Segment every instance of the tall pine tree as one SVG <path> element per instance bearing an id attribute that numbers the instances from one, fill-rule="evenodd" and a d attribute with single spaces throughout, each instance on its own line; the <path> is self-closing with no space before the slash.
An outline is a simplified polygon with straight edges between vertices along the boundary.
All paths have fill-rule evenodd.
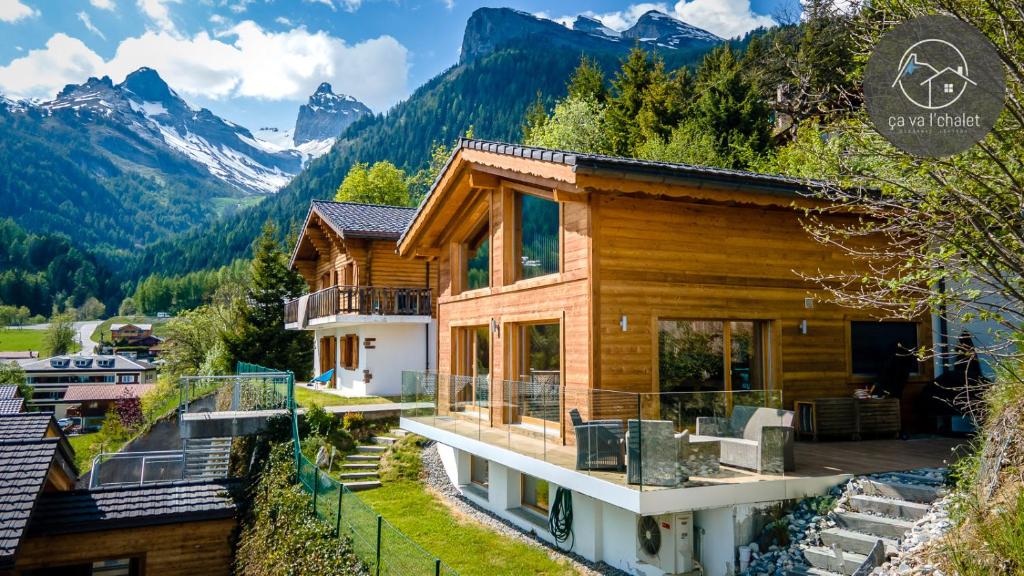
<path id="1" fill-rule="evenodd" d="M 279 230 L 269 220 L 264 226 L 256 245 L 250 272 L 250 282 L 245 294 L 245 298 L 238 301 L 240 322 L 236 330 L 229 332 L 225 339 L 228 350 L 234 360 L 250 362 L 276 369 L 293 371 L 299 379 L 308 377 L 312 368 L 313 346 L 310 333 L 305 331 L 287 331 L 284 327 L 284 304 L 286 300 L 297 297 L 306 292 L 307 286 L 303 278 L 288 267 L 288 257 L 277 240 Z"/>

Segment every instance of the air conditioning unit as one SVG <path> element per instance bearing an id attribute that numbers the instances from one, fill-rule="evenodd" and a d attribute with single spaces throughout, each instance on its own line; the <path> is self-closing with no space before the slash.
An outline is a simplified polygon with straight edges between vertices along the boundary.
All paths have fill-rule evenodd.
<path id="1" fill-rule="evenodd" d="M 640 561 L 659 568 L 667 574 L 681 574 L 689 572 L 695 568 L 693 555 L 694 541 L 693 512 L 677 513 L 639 517 L 637 527 L 637 556 Z"/>

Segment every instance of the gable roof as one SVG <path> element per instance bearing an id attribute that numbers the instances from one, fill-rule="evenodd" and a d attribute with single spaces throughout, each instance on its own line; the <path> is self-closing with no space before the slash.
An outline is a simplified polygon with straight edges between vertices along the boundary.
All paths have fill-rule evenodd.
<path id="1" fill-rule="evenodd" d="M 110 324 L 110 331 L 118 331 L 127 327 L 134 327 L 144 331 L 152 330 L 152 324 L 146 323 L 137 324 L 131 323 L 126 323 L 122 324 Z"/>
<path id="2" fill-rule="evenodd" d="M 172 523 L 230 518 L 236 514 L 236 505 L 233 496 L 236 484 L 229 481 L 180 481 L 147 485 L 47 493 L 40 498 L 29 527 L 29 533 L 33 535 L 51 535 L 148 526 Z"/>
<path id="3" fill-rule="evenodd" d="M 18 387 L 16 384 L 4 384 L 0 386 L 0 400 L 12 399 L 17 397 Z"/>
<path id="4" fill-rule="evenodd" d="M 0 414 L 0 571 L 8 570 L 13 566 L 15 556 L 28 523 L 52 466 L 56 461 L 73 481 L 77 474 L 73 462 L 73 451 L 50 414 Z"/>
<path id="5" fill-rule="evenodd" d="M 439 185 L 463 150 L 471 150 L 559 165 L 570 169 L 573 174 L 603 176 L 687 185 L 697 188 L 716 187 L 731 189 L 741 188 L 746 191 L 766 194 L 796 196 L 824 187 L 826 183 L 809 180 L 747 171 L 678 163 L 671 163 L 527 146 L 474 139 L 460 138 L 453 150 L 451 155 L 418 207 L 414 216 L 397 241 L 401 245 L 437 191 Z"/>
<path id="6" fill-rule="evenodd" d="M 132 360 L 126 357 L 118 355 L 66 355 L 42 359 L 21 365 L 26 372 L 71 372 L 80 371 L 84 372 L 95 371 L 103 372 L 118 371 L 146 371 L 155 369 L 155 366 L 147 362 L 138 360 Z M 58 368 L 52 366 L 50 361 L 57 358 L 68 359 L 67 366 Z M 113 366 L 108 368 L 101 368 L 96 361 L 100 359 L 113 359 Z M 87 367 L 81 368 L 75 366 L 74 360 L 83 358 L 92 360 Z"/>
<path id="7" fill-rule="evenodd" d="M 126 389 L 129 397 L 139 398 L 156 388 L 156 384 L 75 384 L 69 386 L 62 400 L 66 402 L 75 402 L 109 400 L 116 400 L 125 396 Z"/>
<path id="8" fill-rule="evenodd" d="M 409 224 L 415 212 L 414 208 L 395 206 L 313 200 L 310 209 L 318 214 L 343 238 L 397 239 Z"/>
<path id="9" fill-rule="evenodd" d="M 9 398 L 5 399 L 0 399 L 0 414 L 16 414 L 22 412 L 23 404 L 24 400 L 21 398 Z"/>

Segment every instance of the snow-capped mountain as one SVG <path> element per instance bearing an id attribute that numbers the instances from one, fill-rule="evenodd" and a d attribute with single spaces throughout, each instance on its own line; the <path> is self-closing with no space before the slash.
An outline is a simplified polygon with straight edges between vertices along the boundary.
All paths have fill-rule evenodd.
<path id="1" fill-rule="evenodd" d="M 461 59 L 463 63 L 485 56 L 505 47 L 534 47 L 553 46 L 566 47 L 593 55 L 606 54 L 621 56 L 638 43 L 644 48 L 666 54 L 683 51 L 702 51 L 723 41 L 720 37 L 655 10 L 647 12 L 630 28 L 621 32 L 610 29 L 597 19 L 581 15 L 576 18 L 570 27 L 523 11 L 506 8 L 479 8 L 470 17 L 463 40 Z"/>
<path id="2" fill-rule="evenodd" d="M 301 106 L 296 120 L 293 139 L 296 147 L 314 141 L 330 140 L 332 142 L 350 125 L 361 117 L 372 113 L 370 109 L 353 97 L 334 93 L 330 84 L 323 82 L 317 89 L 305 105 Z"/>
<path id="3" fill-rule="evenodd" d="M 166 146 L 200 165 L 215 178 L 246 192 L 266 194 L 275 192 L 287 183 L 302 167 L 302 157 L 298 152 L 283 149 L 256 138 L 248 129 L 221 118 L 205 108 L 197 109 L 192 107 L 165 83 L 154 69 L 141 68 L 128 75 L 122 83 L 114 85 L 109 77 L 90 78 L 83 84 L 66 86 L 55 99 L 37 106 L 43 113 L 60 117 L 67 123 L 101 124 L 129 130 L 138 138 L 154 147 Z M 113 149 L 114 154 L 128 154 L 129 150 Z M 131 156 L 137 155 L 137 150 L 131 150 Z"/>

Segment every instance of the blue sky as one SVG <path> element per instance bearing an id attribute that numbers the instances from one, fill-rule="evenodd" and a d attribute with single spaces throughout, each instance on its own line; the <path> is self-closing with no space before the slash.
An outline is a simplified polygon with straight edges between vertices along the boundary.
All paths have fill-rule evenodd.
<path id="1" fill-rule="evenodd" d="M 156 69 L 186 100 L 253 129 L 265 126 L 291 127 L 299 107 L 322 80 L 331 82 L 336 92 L 352 94 L 380 113 L 407 96 L 413 89 L 457 61 L 464 26 L 472 11 L 482 6 L 508 6 L 559 20 L 586 12 L 613 28 L 625 28 L 647 9 L 659 9 L 723 36 L 734 35 L 792 12 L 797 0 L 703 0 L 652 2 L 630 2 L 610 0 L 508 0 L 496 2 L 465 0 L 0 0 L 0 92 L 10 97 L 52 98 L 65 83 L 81 83 L 89 76 L 109 75 L 117 83 L 130 71 L 145 65 Z"/>

